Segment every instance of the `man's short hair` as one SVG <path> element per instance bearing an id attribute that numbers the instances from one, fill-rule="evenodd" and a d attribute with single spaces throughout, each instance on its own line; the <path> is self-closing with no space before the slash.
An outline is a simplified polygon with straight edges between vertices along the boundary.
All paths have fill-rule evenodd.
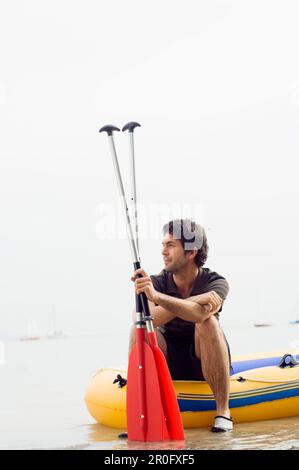
<path id="1" fill-rule="evenodd" d="M 203 266 L 207 259 L 208 255 L 208 246 L 206 234 L 204 229 L 201 225 L 197 224 L 193 220 L 189 219 L 175 219 L 170 221 L 163 226 L 163 235 L 168 233 L 173 236 L 173 238 L 180 240 L 181 243 L 185 252 L 191 251 L 197 248 L 198 252 L 194 260 L 196 265 L 200 267 Z"/>

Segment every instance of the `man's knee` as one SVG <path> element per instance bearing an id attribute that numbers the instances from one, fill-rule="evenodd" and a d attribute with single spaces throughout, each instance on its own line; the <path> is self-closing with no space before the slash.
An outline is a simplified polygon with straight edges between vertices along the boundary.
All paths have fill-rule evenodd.
<path id="1" fill-rule="evenodd" d="M 208 318 L 208 319 L 201 323 L 196 323 L 195 326 L 195 337 L 202 338 L 210 337 L 217 335 L 222 334 L 222 330 L 221 329 L 218 321 L 213 314 L 212 316 Z"/>

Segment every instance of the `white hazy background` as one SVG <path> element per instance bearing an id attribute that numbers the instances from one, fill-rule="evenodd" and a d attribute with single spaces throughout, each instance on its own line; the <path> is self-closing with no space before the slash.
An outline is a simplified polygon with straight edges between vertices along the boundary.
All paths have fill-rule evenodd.
<path id="1" fill-rule="evenodd" d="M 134 300 L 131 273 L 131 258 L 127 240 L 118 238 L 116 231 L 106 234 L 102 208 L 116 208 L 119 202 L 114 172 L 106 136 L 98 133 L 100 127 L 109 123 L 121 126 L 134 119 L 143 125 L 135 133 L 138 197 L 146 212 L 155 205 L 184 207 L 187 216 L 200 207 L 200 222 L 206 229 L 211 250 L 207 266 L 226 276 L 232 287 L 221 316 L 226 324 L 251 324 L 257 321 L 283 322 L 299 318 L 298 277 L 299 249 L 298 178 L 299 70 L 298 52 L 299 36 L 298 20 L 299 6 L 297 1 L 156 1 L 146 2 L 134 1 L 14 0 L 0 5 L 0 251 L 0 335 L 7 338 L 25 333 L 29 320 L 37 323 L 41 334 L 47 331 L 51 309 L 55 308 L 59 328 L 70 334 L 126 332 L 129 328 Z M 141 254 L 144 268 L 153 275 L 162 269 L 160 229 L 159 225 L 154 236 L 141 238 Z M 128 135 L 115 135 L 124 177 L 128 181 Z"/>

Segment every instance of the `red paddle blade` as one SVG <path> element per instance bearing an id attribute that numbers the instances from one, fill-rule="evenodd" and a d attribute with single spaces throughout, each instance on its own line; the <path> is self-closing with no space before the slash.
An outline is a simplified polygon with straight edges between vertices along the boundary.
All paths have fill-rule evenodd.
<path id="1" fill-rule="evenodd" d="M 171 440 L 184 440 L 184 430 L 181 416 L 174 388 L 171 377 L 164 354 L 163 354 L 158 345 L 155 332 L 148 332 L 148 339 L 155 358 L 156 370 L 158 374 L 161 398 L 168 432 Z"/>
<path id="2" fill-rule="evenodd" d="M 165 422 L 165 417 L 162 403 L 159 383 L 155 360 L 152 350 L 148 344 L 144 341 L 144 330 L 141 328 L 136 329 L 136 344 L 133 348 L 130 355 L 127 379 L 127 419 L 128 439 L 135 441 L 145 441 L 157 442 L 170 439 Z"/>

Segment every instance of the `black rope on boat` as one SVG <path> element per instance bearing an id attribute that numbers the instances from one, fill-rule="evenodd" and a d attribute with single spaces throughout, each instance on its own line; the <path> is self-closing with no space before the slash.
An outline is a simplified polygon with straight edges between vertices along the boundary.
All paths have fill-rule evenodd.
<path id="1" fill-rule="evenodd" d="M 238 377 L 237 381 L 239 382 L 243 382 L 242 383 L 246 381 L 246 378 L 245 378 L 241 376 L 239 377 Z"/>
<path id="2" fill-rule="evenodd" d="M 121 388 L 122 388 L 127 384 L 127 380 L 124 378 L 119 374 L 118 374 L 116 378 L 113 382 L 113 384 L 118 383 L 118 387 Z"/>

